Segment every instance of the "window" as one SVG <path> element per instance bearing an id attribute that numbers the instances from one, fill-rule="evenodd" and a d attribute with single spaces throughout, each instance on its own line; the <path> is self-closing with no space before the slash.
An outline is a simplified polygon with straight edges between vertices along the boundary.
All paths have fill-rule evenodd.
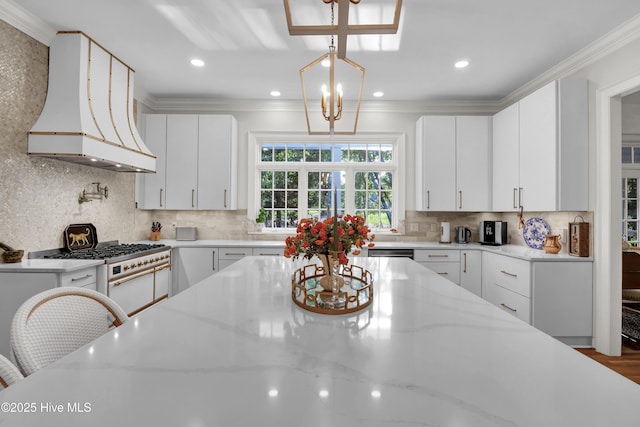
<path id="1" fill-rule="evenodd" d="M 254 164 L 249 166 L 256 171 L 255 187 L 253 193 L 253 206 L 256 211 L 262 206 L 267 212 L 265 230 L 285 230 L 295 228 L 300 218 L 311 217 L 322 219 L 333 215 L 335 208 L 339 214 L 352 213 L 363 216 L 370 227 L 379 230 L 389 230 L 399 223 L 398 211 L 404 213 L 402 198 L 399 194 L 399 184 L 405 177 L 400 177 L 401 135 L 352 136 L 348 138 L 331 137 L 321 138 L 307 136 L 283 134 L 279 136 L 271 135 L 252 135 L 249 142 L 256 154 Z"/>
<path id="2" fill-rule="evenodd" d="M 628 241 L 631 246 L 638 247 L 638 221 L 638 202 L 639 198 L 638 189 L 638 181 L 640 177 L 640 170 L 623 170 L 622 187 L 622 236 L 624 240 Z"/>

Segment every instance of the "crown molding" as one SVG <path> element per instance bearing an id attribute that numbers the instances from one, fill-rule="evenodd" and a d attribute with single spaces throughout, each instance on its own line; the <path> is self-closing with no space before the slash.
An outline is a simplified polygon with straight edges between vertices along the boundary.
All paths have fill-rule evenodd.
<path id="1" fill-rule="evenodd" d="M 576 72 L 602 59 L 631 42 L 640 39 L 640 14 L 617 27 L 598 39 L 594 41 L 567 58 L 504 97 L 500 102 L 500 106 L 503 108 L 514 103 L 550 82 L 557 79 L 567 78 Z"/>
<path id="2" fill-rule="evenodd" d="M 166 97 L 157 97 L 147 94 L 137 100 L 156 113 L 178 112 L 183 113 L 209 113 L 232 112 L 297 112 L 304 111 L 304 105 L 302 100 L 250 100 Z M 359 112 L 400 113 L 430 114 L 434 113 L 445 114 L 493 114 L 500 110 L 499 101 L 362 101 Z M 345 102 L 345 108 L 352 111 L 355 106 Z"/>
<path id="3" fill-rule="evenodd" d="M 26 34 L 49 47 L 57 31 L 46 23 L 46 22 L 32 14 L 12 0 L 0 0 L 0 19 L 6 22 Z"/>

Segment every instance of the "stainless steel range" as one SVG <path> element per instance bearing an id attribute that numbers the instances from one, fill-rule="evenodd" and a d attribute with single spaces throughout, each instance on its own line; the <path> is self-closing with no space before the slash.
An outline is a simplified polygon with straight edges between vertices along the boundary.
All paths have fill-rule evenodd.
<path id="1" fill-rule="evenodd" d="M 97 290 L 107 295 L 116 301 L 129 315 L 133 315 L 168 297 L 170 285 L 171 247 L 161 244 L 120 244 L 116 241 L 98 243 L 96 247 L 84 250 L 55 249 L 28 253 L 30 258 L 71 259 L 105 259 L 105 265 L 98 267 L 97 280 Z"/>

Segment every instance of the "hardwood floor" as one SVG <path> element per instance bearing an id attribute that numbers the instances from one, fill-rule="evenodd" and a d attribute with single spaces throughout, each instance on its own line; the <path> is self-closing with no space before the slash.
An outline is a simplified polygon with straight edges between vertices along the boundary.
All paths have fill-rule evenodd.
<path id="1" fill-rule="evenodd" d="M 615 357 L 607 356 L 597 352 L 592 348 L 579 348 L 577 350 L 598 362 L 637 383 L 640 384 L 640 350 L 638 350 L 623 346 L 622 349 L 622 355 L 619 357 Z"/>

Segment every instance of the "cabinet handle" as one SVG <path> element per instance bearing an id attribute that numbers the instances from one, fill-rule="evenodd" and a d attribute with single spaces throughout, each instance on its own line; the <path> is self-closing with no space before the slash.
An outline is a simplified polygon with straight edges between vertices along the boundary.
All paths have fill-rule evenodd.
<path id="1" fill-rule="evenodd" d="M 513 208 L 516 209 L 517 209 L 518 205 L 517 207 L 516 195 L 518 190 L 515 186 L 513 189 Z"/>
<path id="2" fill-rule="evenodd" d="M 515 313 L 516 311 L 517 313 L 517 309 L 512 308 L 507 305 L 503 303 L 501 303 L 500 306 L 505 308 Z"/>
<path id="3" fill-rule="evenodd" d="M 192 208 L 196 207 L 195 206 L 194 201 L 195 194 L 195 191 L 196 190 L 192 189 L 192 197 L 191 195 L 192 201 Z"/>
<path id="4" fill-rule="evenodd" d="M 450 255 L 445 254 L 435 255 L 430 254 L 429 253 L 428 258 L 446 258 Z"/>
<path id="5" fill-rule="evenodd" d="M 214 249 L 212 252 L 212 271 L 216 271 L 215 262 L 215 256 L 216 252 Z"/>
<path id="6" fill-rule="evenodd" d="M 71 281 L 73 282 L 82 280 L 93 277 L 93 275 L 91 274 L 86 274 L 85 276 L 77 278 L 72 278 Z"/>
<path id="7" fill-rule="evenodd" d="M 280 254 L 274 253 L 259 253 L 260 256 L 280 256 Z"/>
<path id="8" fill-rule="evenodd" d="M 519 187 L 518 196 L 518 208 L 522 207 L 522 198 L 523 188 L 521 187 Z"/>
<path id="9" fill-rule="evenodd" d="M 159 203 L 160 201 L 159 206 L 162 207 L 163 207 L 163 201 L 162 203 L 163 197 L 163 190 L 161 187 L 159 194 L 160 192 L 160 198 Z"/>
<path id="10" fill-rule="evenodd" d="M 427 207 L 425 208 L 429 209 L 430 207 L 430 192 L 431 191 L 427 190 Z"/>
<path id="11" fill-rule="evenodd" d="M 448 272 L 437 272 L 437 274 L 442 275 L 448 275 Z"/>
<path id="12" fill-rule="evenodd" d="M 227 189 L 225 189 L 224 192 L 224 206 L 226 209 L 227 205 Z"/>
<path id="13" fill-rule="evenodd" d="M 466 273 L 467 271 L 467 254 L 465 253 L 463 253 L 464 262 L 463 267 L 464 265 L 463 269 L 463 273 Z"/>
<path id="14" fill-rule="evenodd" d="M 228 252 L 224 254 L 227 256 L 247 256 L 247 254 L 243 253 L 228 253 Z"/>
<path id="15" fill-rule="evenodd" d="M 459 209 L 462 209 L 463 202 L 462 201 L 462 190 L 459 190 Z"/>
<path id="16" fill-rule="evenodd" d="M 500 272 L 511 277 L 517 278 L 517 274 L 506 272 L 508 271 L 500 270 Z"/>

